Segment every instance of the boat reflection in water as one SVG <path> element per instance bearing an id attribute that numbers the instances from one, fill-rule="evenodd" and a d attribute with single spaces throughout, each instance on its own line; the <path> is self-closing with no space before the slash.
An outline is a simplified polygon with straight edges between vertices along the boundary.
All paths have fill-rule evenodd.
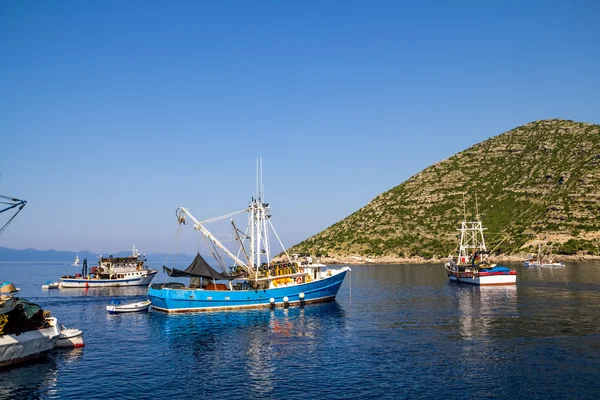
<path id="1" fill-rule="evenodd" d="M 51 397 L 58 394 L 57 386 L 58 380 L 58 370 L 57 365 L 53 357 L 49 357 L 23 364 L 16 368 L 4 369 L 0 373 L 0 398 L 5 399 L 21 399 L 42 398 Z"/>
<path id="2" fill-rule="evenodd" d="M 501 325 L 501 320 L 504 320 L 518 317 L 517 304 L 517 286 L 496 286 L 478 287 L 464 286 L 458 288 L 459 332 L 464 339 L 474 339 L 492 336 L 496 336 L 493 331 L 495 325 Z M 498 331 L 497 335 L 503 334 Z"/>
<path id="3" fill-rule="evenodd" d="M 197 380 L 197 377 L 208 369 L 216 371 L 234 368 L 244 372 L 227 375 L 228 385 L 219 388 L 219 396 L 223 398 L 273 398 L 280 383 L 279 379 L 282 374 L 308 375 L 321 361 L 323 346 L 330 344 L 330 336 L 322 336 L 327 332 L 344 330 L 347 322 L 346 313 L 339 303 L 331 302 L 302 307 L 263 309 L 221 313 L 191 314 L 175 314 L 153 313 L 151 320 L 153 328 L 161 331 L 152 334 L 162 337 L 168 345 L 171 362 L 165 369 L 175 368 L 180 379 L 196 379 L 198 383 L 197 390 L 202 394 L 214 389 L 213 383 L 208 380 Z"/>
<path id="4" fill-rule="evenodd" d="M 130 298 L 133 296 L 141 296 L 146 297 L 147 287 L 143 286 L 130 286 L 128 287 L 105 287 L 83 288 L 71 288 L 67 291 L 54 292 L 54 294 L 60 297 L 77 297 L 88 296 L 101 297 L 106 296 L 108 297 L 123 296 L 123 298 Z"/>

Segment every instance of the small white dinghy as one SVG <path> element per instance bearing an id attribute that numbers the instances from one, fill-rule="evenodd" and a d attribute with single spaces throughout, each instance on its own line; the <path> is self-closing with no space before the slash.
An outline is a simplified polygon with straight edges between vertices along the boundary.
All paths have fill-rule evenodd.
<path id="1" fill-rule="evenodd" d="M 112 314 L 123 313 L 136 312 L 147 311 L 151 303 L 150 299 L 145 301 L 121 305 L 118 303 L 106 306 L 107 311 Z"/>
<path id="2" fill-rule="evenodd" d="M 55 345 L 56 348 L 79 348 L 84 346 L 83 336 L 83 332 L 81 330 L 72 328 L 65 328 L 61 323 L 60 328 L 60 335 Z"/>
<path id="3" fill-rule="evenodd" d="M 58 289 L 60 286 L 59 282 L 46 281 L 42 286 L 42 289 L 46 290 L 49 289 Z"/>

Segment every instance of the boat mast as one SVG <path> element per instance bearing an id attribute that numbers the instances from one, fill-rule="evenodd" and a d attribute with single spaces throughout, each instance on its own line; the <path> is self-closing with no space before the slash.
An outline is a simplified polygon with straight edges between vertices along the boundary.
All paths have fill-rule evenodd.
<path id="1" fill-rule="evenodd" d="M 485 251 L 487 250 L 483 231 L 485 230 L 479 218 L 477 196 L 476 199 L 476 221 L 466 222 L 466 214 L 463 197 L 463 204 L 465 219 L 461 224 L 460 232 L 459 253 L 459 262 L 463 263 L 467 261 L 475 251 Z"/>

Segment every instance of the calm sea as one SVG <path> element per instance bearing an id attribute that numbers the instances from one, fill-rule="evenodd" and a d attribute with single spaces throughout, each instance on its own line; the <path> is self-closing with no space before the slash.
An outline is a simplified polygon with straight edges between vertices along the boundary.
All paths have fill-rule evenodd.
<path id="1" fill-rule="evenodd" d="M 600 263 L 579 263 L 556 269 L 518 269 L 518 287 L 481 288 L 448 284 L 442 265 L 390 265 L 353 267 L 335 302 L 299 308 L 173 315 L 156 312 L 112 316 L 104 310 L 111 300 L 138 301 L 145 298 L 145 288 L 73 289 L 42 291 L 41 283 L 75 271 L 70 265 L 34 264 L 0 264 L 0 279 L 14 282 L 23 296 L 50 310 L 65 326 L 84 329 L 86 345 L 82 350 L 54 351 L 43 361 L 0 372 L 0 398 L 98 398 L 109 399 L 170 398 L 308 399 L 427 398 L 462 399 L 469 398 L 600 399 Z M 156 277 L 156 282 L 168 280 L 164 275 Z"/>

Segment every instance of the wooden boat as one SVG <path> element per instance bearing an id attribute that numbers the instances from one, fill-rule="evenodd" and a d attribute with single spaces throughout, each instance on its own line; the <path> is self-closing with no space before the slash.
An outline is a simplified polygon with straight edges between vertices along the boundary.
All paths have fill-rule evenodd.
<path id="1" fill-rule="evenodd" d="M 140 302 L 121 305 L 119 304 L 114 304 L 106 306 L 107 311 L 112 314 L 123 313 L 138 312 L 147 311 L 151 304 L 150 300 Z"/>
<path id="2" fill-rule="evenodd" d="M 61 326 L 60 335 L 55 345 L 55 348 L 79 348 L 85 346 L 83 339 L 83 333 L 81 330 L 73 328 L 65 328 L 62 324 Z"/>
<path id="3" fill-rule="evenodd" d="M 42 289 L 46 290 L 51 289 L 57 289 L 60 287 L 60 283 L 58 282 L 47 281 L 42 285 Z"/>

